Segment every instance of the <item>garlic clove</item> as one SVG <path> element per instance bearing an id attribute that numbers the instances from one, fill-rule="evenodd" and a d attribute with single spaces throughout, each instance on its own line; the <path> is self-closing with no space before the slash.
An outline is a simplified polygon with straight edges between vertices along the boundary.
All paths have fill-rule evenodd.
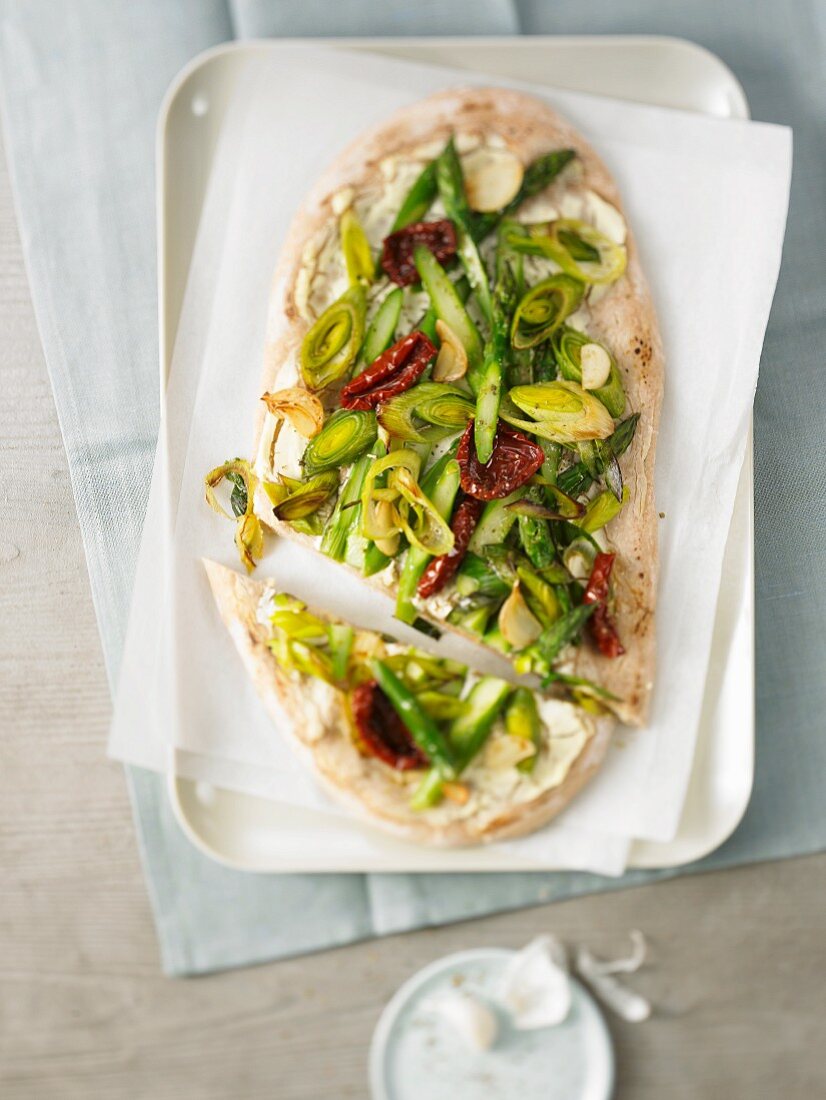
<path id="1" fill-rule="evenodd" d="M 490 1049 L 496 1040 L 499 1029 L 498 1021 L 492 1009 L 481 1000 L 460 989 L 439 991 L 421 1006 L 428 1011 L 443 1018 L 472 1050 L 482 1051 Z"/>
<path id="2" fill-rule="evenodd" d="M 589 343 L 582 346 L 581 351 L 582 387 L 587 390 L 593 390 L 598 389 L 606 384 L 610 375 L 611 361 L 608 352 L 601 345 L 594 343 Z"/>
<path id="3" fill-rule="evenodd" d="M 514 586 L 510 594 L 501 607 L 498 618 L 498 625 L 504 639 L 513 647 L 518 650 L 523 648 L 535 642 L 543 631 L 541 625 L 532 613 L 522 595 L 518 581 Z"/>
<path id="4" fill-rule="evenodd" d="M 501 210 L 517 195 L 524 176 L 524 169 L 518 157 L 506 149 L 486 147 L 475 150 L 462 158 L 466 195 L 471 209 L 480 212 L 491 212 Z"/>
<path id="5" fill-rule="evenodd" d="M 561 943 L 552 936 L 540 936 L 510 960 L 503 975 L 499 993 L 500 1001 L 510 1012 L 513 1026 L 520 1031 L 557 1025 L 567 1018 L 570 1011 L 572 997 L 565 950 Z"/>
<path id="6" fill-rule="evenodd" d="M 438 382 L 454 382 L 464 377 L 468 368 L 467 352 L 455 332 L 443 320 L 436 320 L 436 331 L 441 343 L 437 358 L 432 371 L 432 380 Z"/>

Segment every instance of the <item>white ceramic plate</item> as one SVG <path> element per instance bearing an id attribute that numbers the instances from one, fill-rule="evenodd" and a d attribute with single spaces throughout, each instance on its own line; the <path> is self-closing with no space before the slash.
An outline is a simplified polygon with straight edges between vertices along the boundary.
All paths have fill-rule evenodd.
<path id="1" fill-rule="evenodd" d="M 370 1100 L 455 1100 L 489 1100 L 493 1097 L 517 1097 L 521 1100 L 610 1100 L 614 1084 L 614 1058 L 609 1031 L 593 998 L 579 982 L 571 978 L 572 1002 L 568 1017 L 556 1027 L 517 1031 L 495 1007 L 497 991 L 506 965 L 516 952 L 503 949 L 475 949 L 441 958 L 409 978 L 385 1007 L 374 1032 L 369 1059 Z M 458 987 L 468 989 L 492 1006 L 499 1020 L 499 1034 L 491 1049 L 481 1052 L 470 1050 L 456 1031 L 428 1009 L 428 1000 Z"/>
<path id="2" fill-rule="evenodd" d="M 744 814 L 751 792 L 754 770 L 753 452 L 749 446 L 737 493 L 725 559 L 704 704 L 691 780 L 678 834 L 671 843 L 637 842 L 631 850 L 631 867 L 674 867 L 702 857 L 729 837 Z M 496 39 L 426 39 L 334 40 L 335 48 L 378 53 L 567 89 L 589 92 L 721 117 L 746 118 L 749 110 L 742 88 L 728 68 L 710 52 L 684 40 L 655 37 L 529 37 Z M 354 821 L 347 826 L 362 838 L 358 857 L 343 839 L 341 820 L 248 795 L 205 786 L 171 775 L 168 789 L 176 817 L 191 840 L 209 856 L 230 866 L 255 871 L 449 871 L 555 869 L 498 855 L 495 847 L 444 852 L 422 849 L 390 838 Z M 222 45 L 195 58 L 172 85 L 160 114 L 158 132 L 159 305 L 162 401 L 205 189 L 223 114 L 234 85 L 252 59 L 280 44 L 265 41 Z M 289 40 L 291 48 L 318 45 L 318 41 Z"/>

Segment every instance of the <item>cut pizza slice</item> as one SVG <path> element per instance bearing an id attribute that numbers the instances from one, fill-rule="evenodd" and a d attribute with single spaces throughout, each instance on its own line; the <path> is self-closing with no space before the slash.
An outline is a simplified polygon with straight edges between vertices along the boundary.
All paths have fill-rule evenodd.
<path id="1" fill-rule="evenodd" d="M 208 475 L 208 494 L 224 476 L 233 480 L 238 550 L 249 569 L 260 553 L 264 526 L 305 543 L 393 595 L 399 621 L 428 620 L 511 656 L 515 669 L 580 702 L 596 698 L 626 722 L 644 723 L 654 674 L 654 614 L 657 567 L 654 455 L 663 379 L 663 359 L 655 314 L 616 187 L 601 161 L 578 133 L 543 102 L 512 90 L 465 89 L 439 93 L 398 113 L 348 148 L 319 181 L 295 219 L 276 271 L 270 301 L 262 397 L 253 462 L 229 462 Z"/>
<path id="2" fill-rule="evenodd" d="M 589 712 L 564 699 L 537 699 L 530 690 L 492 676 L 478 677 L 463 665 L 348 625 L 278 590 L 272 581 L 257 581 L 213 562 L 204 562 L 217 606 L 260 696 L 279 731 L 304 752 L 330 792 L 386 830 L 417 842 L 439 846 L 471 845 L 523 835 L 551 821 L 599 768 L 607 749 L 614 718 Z"/>

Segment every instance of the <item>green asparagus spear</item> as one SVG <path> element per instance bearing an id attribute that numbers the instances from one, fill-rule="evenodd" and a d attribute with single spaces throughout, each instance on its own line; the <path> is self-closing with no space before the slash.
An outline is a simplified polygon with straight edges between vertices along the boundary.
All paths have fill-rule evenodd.
<path id="1" fill-rule="evenodd" d="M 486 603 L 470 610 L 454 609 L 448 619 L 450 623 L 470 633 L 482 637 L 485 633 L 493 608 L 491 604 Z"/>
<path id="2" fill-rule="evenodd" d="M 459 771 L 463 770 L 479 752 L 492 726 L 512 688 L 511 684 L 498 678 L 488 676 L 481 679 L 474 685 L 466 701 L 468 705 L 466 711 L 453 722 L 449 731 L 449 740 L 457 755 L 460 763 Z"/>
<path id="3" fill-rule="evenodd" d="M 485 346 L 483 366 L 477 393 L 477 403 L 474 427 L 474 440 L 479 461 L 487 463 L 492 455 L 497 425 L 504 371 L 510 348 L 509 332 L 512 313 L 516 303 L 516 282 L 501 239 L 497 249 L 496 276 L 493 299 L 490 337 Z"/>
<path id="4" fill-rule="evenodd" d="M 437 318 L 445 322 L 454 332 L 462 344 L 468 357 L 469 377 L 478 374 L 482 361 L 483 346 L 477 329 L 467 312 L 456 288 L 439 262 L 424 245 L 418 245 L 414 250 L 414 261 Z"/>
<path id="5" fill-rule="evenodd" d="M 393 342 L 403 303 L 403 289 L 399 287 L 391 291 L 383 301 L 370 324 L 364 343 L 361 356 L 364 366 L 372 364 Z"/>
<path id="6" fill-rule="evenodd" d="M 457 773 L 457 754 L 445 736 L 422 708 L 412 693 L 382 660 L 372 659 L 369 666 L 379 686 L 389 700 L 419 748 L 424 752 L 443 779 L 453 779 Z"/>
<path id="7" fill-rule="evenodd" d="M 474 236 L 477 241 L 481 241 L 498 226 L 500 220 L 513 214 L 525 200 L 534 196 L 546 188 L 562 170 L 576 155 L 573 149 L 554 151 L 534 161 L 526 171 L 519 191 L 512 201 L 501 211 L 477 216 L 474 223 Z"/>
<path id="8" fill-rule="evenodd" d="M 484 677 L 475 684 L 466 701 L 466 710 L 452 723 L 448 733 L 448 740 L 457 762 L 456 775 L 463 771 L 482 747 L 507 697 L 513 689 L 511 684 L 494 677 Z M 425 809 L 440 802 L 445 777 L 436 765 L 429 770 L 413 797 L 411 807 L 415 809 Z"/>
<path id="9" fill-rule="evenodd" d="M 540 470 L 541 476 L 554 485 L 557 479 L 559 463 L 562 449 L 560 444 L 544 439 L 539 438 L 537 441 L 545 455 L 545 459 Z"/>
<path id="10" fill-rule="evenodd" d="M 465 192 L 462 168 L 452 136 L 437 161 L 436 177 L 439 191 L 447 216 L 455 225 L 457 236 L 457 253 L 473 289 L 480 308 L 487 321 L 491 322 L 492 304 L 487 274 L 472 234 L 472 216 Z"/>
<path id="11" fill-rule="evenodd" d="M 538 569 L 542 569 L 550 565 L 556 555 L 555 547 L 551 538 L 549 525 L 547 519 L 539 518 L 526 515 L 518 515 L 518 525 L 520 540 L 527 556 L 533 565 Z M 539 504 L 545 503 L 541 487 L 530 488 L 524 499 Z"/>
<path id="12" fill-rule="evenodd" d="M 488 502 L 485 507 L 469 544 L 469 549 L 480 555 L 486 546 L 502 544 L 517 518 L 517 514 L 508 509 L 507 505 L 521 499 L 527 491 L 521 487 L 505 498 Z"/>
<path id="13" fill-rule="evenodd" d="M 607 468 L 606 458 L 617 458 L 627 450 L 633 440 L 640 414 L 636 413 L 620 423 L 610 437 L 603 441 L 598 453 L 601 457 L 602 469 Z M 567 469 L 559 476 L 558 483 L 560 488 L 569 495 L 577 495 L 587 491 L 595 479 L 589 471 L 585 462 L 580 461 Z"/>
<path id="14" fill-rule="evenodd" d="M 433 343 L 437 342 L 436 322 L 438 317 L 432 304 L 425 313 L 415 328 L 424 333 Z M 470 284 L 464 276 L 452 284 L 462 306 L 466 303 L 472 291 Z"/>
<path id="15" fill-rule="evenodd" d="M 560 605 L 554 587 L 541 577 L 525 563 L 519 563 L 516 570 L 523 594 L 532 612 L 539 621 L 543 627 L 547 628 L 557 621 L 561 613 Z"/>
<path id="16" fill-rule="evenodd" d="M 414 793 L 410 801 L 410 807 L 415 811 L 422 811 L 438 804 L 443 796 L 444 777 L 438 767 L 432 767 L 426 772 L 424 777 Z"/>
<path id="17" fill-rule="evenodd" d="M 391 233 L 423 219 L 438 194 L 437 171 L 437 160 L 429 162 L 415 180 L 405 198 L 390 229 Z"/>
<path id="18" fill-rule="evenodd" d="M 618 457 L 626 451 L 630 445 L 633 439 L 640 416 L 640 413 L 635 413 L 620 423 L 610 437 L 605 442 L 609 446 L 614 456 Z"/>
<path id="19" fill-rule="evenodd" d="M 342 561 L 345 555 L 347 539 L 357 520 L 361 490 L 367 470 L 373 459 L 373 455 L 365 454 L 355 462 L 339 495 L 336 505 L 324 532 L 320 548 L 323 553 L 336 561 Z"/>
<path id="20" fill-rule="evenodd" d="M 438 335 L 436 329 L 436 323 L 438 318 L 435 310 L 431 305 L 425 313 L 415 328 L 425 334 L 431 342 L 438 345 Z"/>
<path id="21" fill-rule="evenodd" d="M 386 568 L 392 559 L 381 551 L 374 542 L 369 542 L 364 552 L 364 558 L 362 568 L 362 575 L 366 577 L 372 576 Z"/>
<path id="22" fill-rule="evenodd" d="M 456 578 L 456 587 L 461 595 L 468 596 L 477 594 L 481 596 L 494 597 L 503 597 L 509 594 L 511 586 L 504 582 L 486 560 L 474 553 L 468 551 L 463 560 Z"/>
<path id="23" fill-rule="evenodd" d="M 596 608 L 597 604 L 581 604 L 559 618 L 546 629 L 535 643 L 519 654 L 514 663 L 515 670 L 520 673 L 532 671 L 541 676 L 547 676 L 551 671 L 552 662 L 566 645 L 574 639 Z"/>

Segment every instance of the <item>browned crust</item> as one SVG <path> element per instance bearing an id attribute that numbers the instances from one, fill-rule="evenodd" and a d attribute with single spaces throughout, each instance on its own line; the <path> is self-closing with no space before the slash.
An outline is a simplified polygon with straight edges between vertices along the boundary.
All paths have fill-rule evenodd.
<path id="1" fill-rule="evenodd" d="M 658 563 L 657 517 L 654 496 L 654 461 L 664 375 L 664 357 L 653 304 L 629 227 L 627 272 L 602 299 L 590 307 L 594 335 L 604 340 L 614 354 L 621 371 L 629 408 L 642 413 L 634 441 L 621 463 L 632 501 L 612 524 L 609 537 L 618 556 L 614 572 L 616 596 L 615 620 L 627 654 L 609 661 L 589 647 L 581 646 L 576 659 L 576 673 L 597 681 L 621 700 L 614 708 L 623 722 L 645 724 L 655 669 L 655 606 Z M 301 264 L 303 248 L 332 218 L 332 196 L 343 187 L 352 187 L 357 196 L 375 186 L 378 164 L 384 157 L 411 153 L 425 142 L 444 140 L 455 130 L 499 133 L 526 163 L 553 148 L 575 147 L 582 173 L 576 186 L 594 191 L 624 213 L 619 192 L 607 168 L 581 135 L 547 104 L 517 91 L 489 88 L 459 88 L 441 92 L 401 110 L 346 148 L 318 181 L 294 219 L 274 275 L 268 317 L 262 389 L 277 389 L 277 375 L 291 354 L 299 348 L 308 327 L 296 308 L 293 291 Z M 284 524 L 273 523 L 280 534 L 311 546 L 313 542 Z M 257 423 L 256 448 L 263 418 L 263 406 Z M 379 579 L 371 583 L 387 590 Z M 440 627 L 454 628 L 434 620 Z"/>
<path id="2" fill-rule="evenodd" d="M 267 630 L 256 619 L 256 610 L 266 585 L 206 559 L 204 563 L 217 606 L 261 699 L 274 721 L 281 727 L 285 710 L 291 721 L 290 740 L 310 760 L 332 794 L 385 830 L 405 839 L 433 846 L 448 847 L 469 846 L 521 836 L 540 828 L 558 814 L 598 770 L 607 750 L 613 726 L 612 718 L 597 719 L 596 730 L 560 785 L 537 795 L 532 801 L 517 803 L 504 802 L 494 815 L 438 822 L 432 813 L 411 811 L 408 803 L 412 778 L 401 776 L 374 759 L 361 756 L 351 740 L 343 699 L 331 711 L 320 735 L 308 736 L 306 701 L 301 697 L 307 682 L 293 679 L 281 669 L 266 644 Z"/>

